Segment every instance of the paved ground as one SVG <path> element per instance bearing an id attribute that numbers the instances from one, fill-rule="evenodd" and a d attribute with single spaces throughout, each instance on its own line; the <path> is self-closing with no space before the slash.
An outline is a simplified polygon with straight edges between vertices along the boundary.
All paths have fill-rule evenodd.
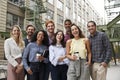
<path id="1" fill-rule="evenodd" d="M 118 64 L 116 65 L 113 63 L 111 63 L 109 69 L 108 67 L 107 80 L 120 80 L 120 63 L 116 63 Z"/>
<path id="2" fill-rule="evenodd" d="M 108 80 L 120 80 L 120 62 L 116 64 L 118 65 L 115 65 L 112 61 L 110 64 L 110 67 L 108 68 L 107 79 Z M 3 73 L 2 75 L 0 70 L 0 75 L 1 73 L 0 77 L 4 77 L 4 75 Z M 49 80 L 51 80 L 50 78 Z M 0 66 L 1 66 L 1 65 L 0 64 Z"/>

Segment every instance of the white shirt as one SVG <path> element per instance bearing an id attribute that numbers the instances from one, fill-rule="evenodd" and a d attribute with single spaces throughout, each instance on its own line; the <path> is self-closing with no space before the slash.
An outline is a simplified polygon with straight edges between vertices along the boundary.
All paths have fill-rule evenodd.
<path id="1" fill-rule="evenodd" d="M 49 59 L 52 65 L 56 66 L 57 65 L 68 64 L 69 62 L 70 61 L 66 58 L 61 62 L 58 61 L 58 60 L 61 56 L 65 56 L 66 52 L 66 49 L 61 46 L 55 46 L 51 45 L 49 48 Z"/>
<path id="2" fill-rule="evenodd" d="M 13 65 L 14 67 L 18 65 L 17 61 L 15 59 L 22 57 L 22 53 L 23 49 L 22 49 L 18 46 L 13 38 L 9 38 L 7 39 L 6 39 L 4 43 L 4 47 L 5 55 L 9 63 Z"/>

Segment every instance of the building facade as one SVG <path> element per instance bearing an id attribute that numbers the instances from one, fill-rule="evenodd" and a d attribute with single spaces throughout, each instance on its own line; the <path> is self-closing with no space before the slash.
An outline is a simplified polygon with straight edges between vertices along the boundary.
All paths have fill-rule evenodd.
<path id="1" fill-rule="evenodd" d="M 120 14 L 120 0 L 104 0 L 105 4 L 104 6 L 107 14 L 107 23 L 109 23 L 111 21 Z"/>
<path id="2" fill-rule="evenodd" d="M 48 1 L 44 0 L 42 0 L 46 3 L 44 3 L 46 8 L 47 8 L 47 13 L 45 14 L 43 14 L 43 21 L 47 21 L 45 20 L 50 19 L 54 21 L 56 26 L 56 30 L 64 30 L 64 26 L 63 26 L 65 18 L 66 19 L 71 19 L 71 21 L 79 26 L 86 35 L 88 34 L 86 25 L 88 21 L 93 20 L 99 25 L 101 24 L 102 26 L 103 22 L 103 18 L 102 17 L 101 18 L 99 14 L 94 8 L 88 0 L 46 0 Z"/>
<path id="3" fill-rule="evenodd" d="M 7 32 L 10 31 L 11 27 L 11 26 L 16 25 L 14 24 L 20 25 L 21 28 L 23 28 L 24 14 L 23 10 L 20 8 L 18 4 L 20 3 L 16 1 L 18 0 L 1 0 L 0 5 L 0 59 L 4 59 L 4 47 L 3 49 L 4 45 L 4 40 L 8 37 L 4 36 L 6 34 L 3 32 Z"/>
<path id="4" fill-rule="evenodd" d="M 7 14 L 6 16 L 7 10 L 7 0 L 2 0 L 0 3 L 0 32 L 4 32 L 6 31 L 6 18 Z M 4 53 L 3 47 L 4 43 L 4 38 L 2 34 L 0 33 L 0 59 L 3 59 L 4 55 L 3 53 Z"/>

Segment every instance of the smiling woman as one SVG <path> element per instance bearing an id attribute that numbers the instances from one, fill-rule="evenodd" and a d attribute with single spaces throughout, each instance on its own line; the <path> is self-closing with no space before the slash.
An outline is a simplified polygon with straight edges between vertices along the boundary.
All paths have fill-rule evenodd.
<path id="1" fill-rule="evenodd" d="M 66 49 L 67 57 L 70 61 L 70 62 L 67 75 L 67 80 L 90 80 L 89 67 L 89 66 L 91 63 L 91 54 L 89 40 L 86 38 L 85 37 L 82 33 L 82 32 L 78 26 L 74 24 L 72 24 L 71 29 L 71 38 L 73 39 L 69 39 L 66 44 Z"/>
<path id="2" fill-rule="evenodd" d="M 64 35 L 62 31 L 58 31 L 55 33 L 55 37 L 52 43 L 52 45 L 50 45 L 49 50 L 49 59 L 51 63 L 51 76 L 52 80 L 67 80 L 67 73 L 68 65 L 67 65 L 69 61 L 66 57 L 65 53 L 66 55 L 66 52 L 64 40 Z"/>
<path id="3" fill-rule="evenodd" d="M 47 31 L 41 30 L 39 31 L 38 31 L 34 33 L 31 41 L 27 46 L 25 49 L 23 56 L 23 64 L 29 76 L 29 80 L 45 80 L 43 79 L 44 75 L 44 69 L 45 65 L 44 63 L 46 60 L 47 59 L 43 56 L 42 55 L 43 53 L 47 48 L 49 44 L 48 36 L 46 32 Z M 29 60 L 29 64 L 28 62 Z"/>
<path id="4" fill-rule="evenodd" d="M 4 48 L 6 59 L 8 60 L 8 64 L 7 69 L 8 67 L 7 71 L 8 75 L 7 76 L 7 80 L 19 80 L 17 79 L 22 80 L 24 80 L 24 75 L 23 71 L 24 73 L 23 69 L 22 58 L 22 54 L 24 46 L 24 43 L 22 37 L 22 33 L 20 27 L 18 25 L 14 25 L 16 26 L 13 26 L 11 33 L 11 38 L 6 39 L 4 44 Z"/>

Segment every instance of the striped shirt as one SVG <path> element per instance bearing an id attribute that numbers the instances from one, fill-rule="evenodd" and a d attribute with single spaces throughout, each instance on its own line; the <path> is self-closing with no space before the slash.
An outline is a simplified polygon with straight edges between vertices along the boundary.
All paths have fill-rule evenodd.
<path id="1" fill-rule="evenodd" d="M 112 54 L 110 42 L 107 36 L 104 32 L 100 32 L 96 31 L 96 34 L 95 32 L 94 36 L 89 35 L 88 37 L 90 41 L 92 56 L 92 62 L 96 62 L 101 63 L 102 62 L 109 63 L 109 62 L 111 59 L 111 52 Z"/>

